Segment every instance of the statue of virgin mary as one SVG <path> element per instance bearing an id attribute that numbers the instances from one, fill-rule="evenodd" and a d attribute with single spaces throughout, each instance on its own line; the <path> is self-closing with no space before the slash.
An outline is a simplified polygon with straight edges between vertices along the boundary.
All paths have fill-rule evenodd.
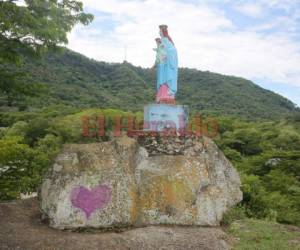
<path id="1" fill-rule="evenodd" d="M 168 29 L 167 25 L 159 25 L 159 32 L 161 39 L 159 43 L 160 48 L 156 51 L 164 50 L 163 51 L 164 56 L 160 60 L 156 60 L 157 74 L 157 86 L 156 103 L 166 103 L 175 104 L 175 97 L 177 90 L 178 63 L 177 51 L 175 47 L 174 43 L 168 33 Z"/>

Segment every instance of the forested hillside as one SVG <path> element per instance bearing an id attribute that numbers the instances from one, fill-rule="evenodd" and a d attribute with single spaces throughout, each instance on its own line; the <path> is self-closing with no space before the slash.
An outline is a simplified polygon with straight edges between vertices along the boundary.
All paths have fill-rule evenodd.
<path id="1" fill-rule="evenodd" d="M 17 106 L 24 110 L 34 107 L 41 107 L 59 103 L 79 107 L 123 108 L 123 110 L 142 111 L 145 104 L 153 102 L 155 95 L 155 70 L 136 67 L 129 63 L 113 64 L 93 60 L 67 49 L 63 54 L 48 53 L 42 60 L 34 60 L 25 58 L 24 69 L 29 75 L 31 83 L 41 83 L 44 87 L 40 94 L 33 96 L 19 97 L 10 96 L 9 105 Z M 194 69 L 180 68 L 179 76 L 177 103 L 189 105 L 190 110 L 213 114 L 228 114 L 251 119 L 267 118 L 281 118 L 289 115 L 296 110 L 295 105 L 287 99 L 270 91 L 264 89 L 246 79 L 230 76 L 226 76 L 214 73 L 201 71 Z M 2 96 L 0 105 L 6 105 L 8 100 Z"/>

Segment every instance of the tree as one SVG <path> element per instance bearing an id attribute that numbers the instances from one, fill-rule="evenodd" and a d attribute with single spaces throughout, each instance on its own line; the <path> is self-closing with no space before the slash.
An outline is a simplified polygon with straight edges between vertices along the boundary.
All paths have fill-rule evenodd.
<path id="1" fill-rule="evenodd" d="M 93 19 L 93 15 L 84 13 L 82 3 L 78 1 L 66 0 L 25 0 L 25 6 L 16 5 L 17 0 L 10 0 L 6 1 L 0 1 L 0 62 L 19 62 L 22 54 L 36 55 L 46 51 L 49 49 L 60 49 L 57 45 L 68 44 L 67 35 L 77 23 L 81 23 L 85 25 L 89 24 Z"/>
<path id="2" fill-rule="evenodd" d="M 21 66 L 23 56 L 40 57 L 46 52 L 50 50 L 58 52 L 63 50 L 62 46 L 68 43 L 67 35 L 77 23 L 88 25 L 93 19 L 93 15 L 84 13 L 82 3 L 78 1 L 66 0 L 25 0 L 23 5 L 17 4 L 17 0 L 0 1 L 0 88 L 7 96 L 14 95 L 17 93 L 28 94 L 28 88 L 20 87 L 27 82 L 23 79 L 26 74 L 20 72 L 16 73 L 15 66 Z"/>

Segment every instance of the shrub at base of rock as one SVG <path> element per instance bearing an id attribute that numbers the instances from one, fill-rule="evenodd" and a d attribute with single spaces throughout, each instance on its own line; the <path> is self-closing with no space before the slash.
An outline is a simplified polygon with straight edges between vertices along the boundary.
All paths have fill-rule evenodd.
<path id="1" fill-rule="evenodd" d="M 242 199 L 239 176 L 231 164 L 217 147 L 213 141 L 205 137 L 193 139 L 180 148 L 180 154 L 157 154 L 149 156 L 148 151 L 135 139 L 124 136 L 107 142 L 84 144 L 66 144 L 58 155 L 40 187 L 39 194 L 40 206 L 44 216 L 48 218 L 52 227 L 61 229 L 87 227 L 103 228 L 133 226 L 165 224 L 188 225 L 207 225 L 214 226 L 219 225 L 224 213 Z M 169 144 L 181 143 L 177 138 L 177 142 L 169 142 Z M 162 147 L 159 142 L 156 147 Z"/>

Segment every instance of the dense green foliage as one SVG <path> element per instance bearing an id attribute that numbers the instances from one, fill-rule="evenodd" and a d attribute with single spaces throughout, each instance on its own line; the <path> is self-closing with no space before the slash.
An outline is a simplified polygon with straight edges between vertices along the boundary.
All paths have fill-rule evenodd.
<path id="1" fill-rule="evenodd" d="M 289 223 L 300 225 L 300 127 L 300 123 L 296 116 L 291 120 L 283 120 L 279 122 L 270 121 L 262 122 L 255 122 L 243 121 L 230 118 L 219 118 L 220 122 L 220 136 L 216 138 L 216 142 L 240 173 L 242 181 L 243 199 L 243 206 L 245 214 L 250 217 L 275 219 L 280 222 Z"/>
<path id="2" fill-rule="evenodd" d="M 27 96 L 23 99 L 14 100 L 13 106 L 21 107 L 21 109 L 46 106 L 59 103 L 84 108 L 92 107 L 111 108 L 120 108 L 124 110 L 142 111 L 145 104 L 151 103 L 155 98 L 155 71 L 134 66 L 128 63 L 112 64 L 92 60 L 72 51 L 67 50 L 63 55 L 50 53 L 43 59 L 38 61 L 27 59 L 24 67 L 26 72 L 31 76 L 27 81 L 43 83 L 46 90 L 38 97 Z M 227 114 L 254 119 L 267 118 L 278 118 L 291 115 L 296 109 L 293 103 L 281 96 L 264 89 L 245 79 L 185 68 L 181 68 L 179 72 L 178 93 L 177 99 L 178 103 L 189 105 L 191 111 L 198 111 L 202 113 Z M 6 105 L 7 101 L 3 95 L 1 105 Z"/>

